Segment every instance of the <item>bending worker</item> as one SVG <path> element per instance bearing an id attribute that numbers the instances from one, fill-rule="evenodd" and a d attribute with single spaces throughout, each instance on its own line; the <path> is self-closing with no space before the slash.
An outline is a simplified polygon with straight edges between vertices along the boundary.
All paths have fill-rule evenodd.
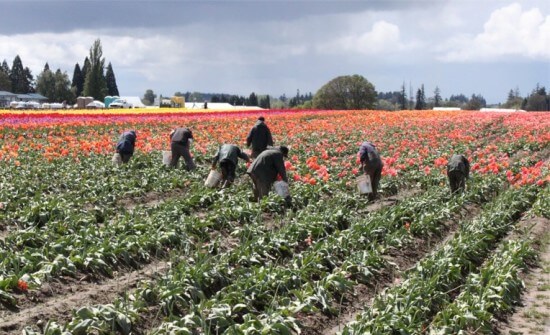
<path id="1" fill-rule="evenodd" d="M 259 201 L 263 197 L 268 195 L 273 184 L 277 179 L 278 175 L 280 175 L 283 181 L 288 182 L 285 165 L 284 164 L 284 157 L 288 156 L 289 149 L 285 146 L 280 146 L 267 149 L 260 154 L 253 162 L 248 169 L 247 172 L 250 176 L 253 182 L 253 188 L 254 198 Z M 288 206 L 291 202 L 290 194 L 285 200 Z"/>
<path id="2" fill-rule="evenodd" d="M 265 118 L 262 116 L 260 116 L 255 124 L 250 131 L 247 137 L 246 141 L 247 147 L 252 147 L 251 157 L 255 158 L 269 146 L 273 146 L 273 141 L 271 133 L 269 127 L 265 123 Z"/>
<path id="3" fill-rule="evenodd" d="M 360 147 L 359 154 L 361 165 L 361 169 L 364 173 L 370 177 L 372 188 L 372 192 L 368 196 L 369 200 L 374 200 L 377 196 L 377 192 L 379 184 L 381 178 L 381 174 L 383 166 L 383 163 L 377 150 L 374 144 L 368 141 L 364 141 Z"/>
<path id="4" fill-rule="evenodd" d="M 181 127 L 173 130 L 170 134 L 171 145 L 172 159 L 170 163 L 170 167 L 174 168 L 178 165 L 179 158 L 183 156 L 185 162 L 186 168 L 189 171 L 194 170 L 196 167 L 192 157 L 191 157 L 189 149 L 191 143 L 193 139 L 193 135 L 190 129 L 186 127 Z"/>
<path id="5" fill-rule="evenodd" d="M 213 158 L 212 169 L 215 169 L 218 162 L 219 162 L 220 167 L 222 175 L 222 187 L 225 188 L 230 186 L 234 181 L 236 174 L 236 169 L 238 162 L 238 157 L 248 162 L 250 162 L 248 155 L 237 146 L 232 144 L 223 144 L 219 149 L 215 157 Z"/>
<path id="6" fill-rule="evenodd" d="M 120 154 L 123 163 L 127 163 L 133 155 L 137 136 L 135 130 L 132 130 L 123 132 L 118 141 L 116 147 L 116 152 Z"/>
<path id="7" fill-rule="evenodd" d="M 469 173 L 470 167 L 468 159 L 464 155 L 454 154 L 450 159 L 447 165 L 447 174 L 452 194 L 458 191 L 464 192 L 465 187 L 465 182 L 468 177 L 469 179 Z"/>

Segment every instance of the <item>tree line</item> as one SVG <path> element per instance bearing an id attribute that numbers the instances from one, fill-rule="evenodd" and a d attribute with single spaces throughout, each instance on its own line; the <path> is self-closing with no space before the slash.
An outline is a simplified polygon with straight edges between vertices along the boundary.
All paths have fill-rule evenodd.
<path id="1" fill-rule="evenodd" d="M 65 102 L 68 104 L 74 104 L 78 96 L 90 96 L 98 100 L 103 101 L 106 95 L 118 96 L 119 93 L 113 68 L 111 63 L 109 62 L 106 68 L 102 50 L 101 42 L 98 38 L 90 49 L 90 53 L 85 59 L 81 68 L 78 62 L 74 68 L 72 81 L 66 72 L 62 72 L 59 68 L 55 71 L 51 70 L 47 61 L 42 71 L 35 79 L 28 67 L 24 67 L 20 56 L 16 55 L 10 68 L 6 60 L 3 61 L 0 70 L 0 90 L 7 91 L 17 94 L 38 93 L 48 98 L 49 102 Z"/>

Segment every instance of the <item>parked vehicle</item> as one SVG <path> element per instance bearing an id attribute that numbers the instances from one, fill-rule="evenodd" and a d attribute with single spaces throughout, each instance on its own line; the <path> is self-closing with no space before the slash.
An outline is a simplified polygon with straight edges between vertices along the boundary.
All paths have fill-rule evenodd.
<path id="1" fill-rule="evenodd" d="M 133 105 L 125 100 L 123 99 L 117 99 L 109 104 L 109 108 L 133 108 Z"/>

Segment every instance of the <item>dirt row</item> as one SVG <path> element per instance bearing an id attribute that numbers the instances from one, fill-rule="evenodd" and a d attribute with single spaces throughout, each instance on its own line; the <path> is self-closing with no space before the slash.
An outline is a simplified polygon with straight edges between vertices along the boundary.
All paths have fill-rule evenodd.
<path id="1" fill-rule="evenodd" d="M 521 298 L 521 305 L 509 316 L 505 320 L 498 323 L 495 328 L 495 332 L 499 334 L 514 335 L 522 334 L 539 335 L 543 335 L 550 334 L 550 233 L 548 229 L 550 226 L 550 220 L 545 218 L 536 217 L 524 217 L 520 223 L 520 229 L 516 230 L 516 234 L 523 233 L 527 230 L 528 237 L 535 241 L 535 246 L 537 250 L 539 258 L 537 263 L 532 266 L 528 272 L 523 275 L 523 279 L 525 284 L 525 290 Z"/>
<path id="2" fill-rule="evenodd" d="M 155 259 L 136 270 L 130 268 L 120 269 L 114 273 L 112 278 L 94 278 L 87 274 L 81 273 L 74 277 L 63 276 L 42 284 L 38 290 L 31 290 L 24 294 L 17 294 L 18 304 L 17 308 L 10 310 L 0 310 L 0 334 L 19 334 L 27 325 L 38 329 L 49 320 L 55 320 L 61 323 L 69 321 L 72 316 L 72 312 L 80 307 L 111 303 L 118 297 L 137 287 L 140 282 L 153 280 L 166 273 L 170 267 L 170 263 L 165 259 Z M 120 200 L 117 204 L 128 210 L 132 210 L 137 206 L 152 207 L 165 201 L 182 195 L 184 190 L 178 189 L 167 193 L 151 192 L 137 198 L 128 198 Z M 387 198 L 383 198 L 367 206 L 367 212 L 375 211 L 394 204 L 418 192 L 406 190 L 398 194 Z M 231 235 L 222 233 L 224 242 L 220 244 L 228 251 L 237 246 L 237 242 Z M 277 222 L 269 215 L 264 215 L 265 225 L 271 225 L 277 230 Z"/>
<path id="3" fill-rule="evenodd" d="M 455 215 L 449 220 L 443 223 L 440 235 L 431 237 L 430 241 L 419 238 L 415 238 L 411 245 L 415 247 L 406 247 L 399 250 L 393 250 L 384 256 L 386 259 L 395 266 L 384 270 L 381 274 L 377 274 L 374 281 L 368 285 L 360 284 L 355 286 L 352 293 L 346 294 L 342 302 L 332 307 L 340 311 L 339 315 L 335 317 L 318 313 L 313 315 L 300 314 L 299 319 L 304 326 L 302 330 L 302 334 L 309 335 L 334 335 L 343 330 L 343 328 L 372 304 L 373 298 L 384 290 L 400 283 L 402 279 L 402 274 L 413 266 L 424 257 L 444 244 L 453 237 L 458 228 L 458 221 L 466 219 L 470 219 L 476 216 L 481 210 L 481 206 L 476 204 L 464 205 L 459 213 Z"/>

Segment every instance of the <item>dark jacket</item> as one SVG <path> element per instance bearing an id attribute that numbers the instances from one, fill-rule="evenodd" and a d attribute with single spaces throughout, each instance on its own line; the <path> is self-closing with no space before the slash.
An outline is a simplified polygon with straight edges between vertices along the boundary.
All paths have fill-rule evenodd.
<path id="1" fill-rule="evenodd" d="M 470 167 L 468 159 L 463 155 L 454 154 L 450 159 L 447 165 L 447 172 L 458 171 L 462 173 L 466 178 L 469 178 L 469 175 Z"/>
<path id="2" fill-rule="evenodd" d="M 254 175 L 254 177 L 265 183 L 272 183 L 276 181 L 278 173 L 282 178 L 286 182 L 288 182 L 285 165 L 284 164 L 284 158 L 282 153 L 279 149 L 275 148 L 271 149 L 271 148 L 262 152 L 253 162 L 250 166 L 247 171 L 248 174 Z"/>
<path id="3" fill-rule="evenodd" d="M 359 152 L 360 159 L 361 163 L 370 165 L 374 165 L 380 163 L 381 163 L 380 155 L 379 154 L 375 146 L 375 145 L 370 142 L 366 141 L 361 144 Z"/>
<path id="4" fill-rule="evenodd" d="M 189 129 L 185 127 L 183 128 L 176 128 L 170 135 L 171 142 L 181 143 L 187 145 L 189 139 L 193 139 L 193 135 L 190 129 Z"/>
<path id="5" fill-rule="evenodd" d="M 117 143 L 116 150 L 118 153 L 127 154 L 133 154 L 136 140 L 136 135 L 135 131 L 125 131 L 120 137 L 118 142 Z"/>
<path id="6" fill-rule="evenodd" d="M 260 151 L 265 150 L 269 146 L 273 146 L 273 141 L 272 136 L 270 130 L 266 124 L 262 121 L 258 120 L 252 128 L 249 133 L 246 140 L 247 148 L 251 146 L 254 151 Z"/>
<path id="7" fill-rule="evenodd" d="M 249 158 L 248 155 L 239 148 L 238 146 L 230 144 L 223 144 L 218 151 L 216 155 L 213 159 L 213 166 L 219 161 L 220 163 L 228 161 L 232 162 L 236 167 L 238 162 L 238 157 L 248 162 Z"/>

